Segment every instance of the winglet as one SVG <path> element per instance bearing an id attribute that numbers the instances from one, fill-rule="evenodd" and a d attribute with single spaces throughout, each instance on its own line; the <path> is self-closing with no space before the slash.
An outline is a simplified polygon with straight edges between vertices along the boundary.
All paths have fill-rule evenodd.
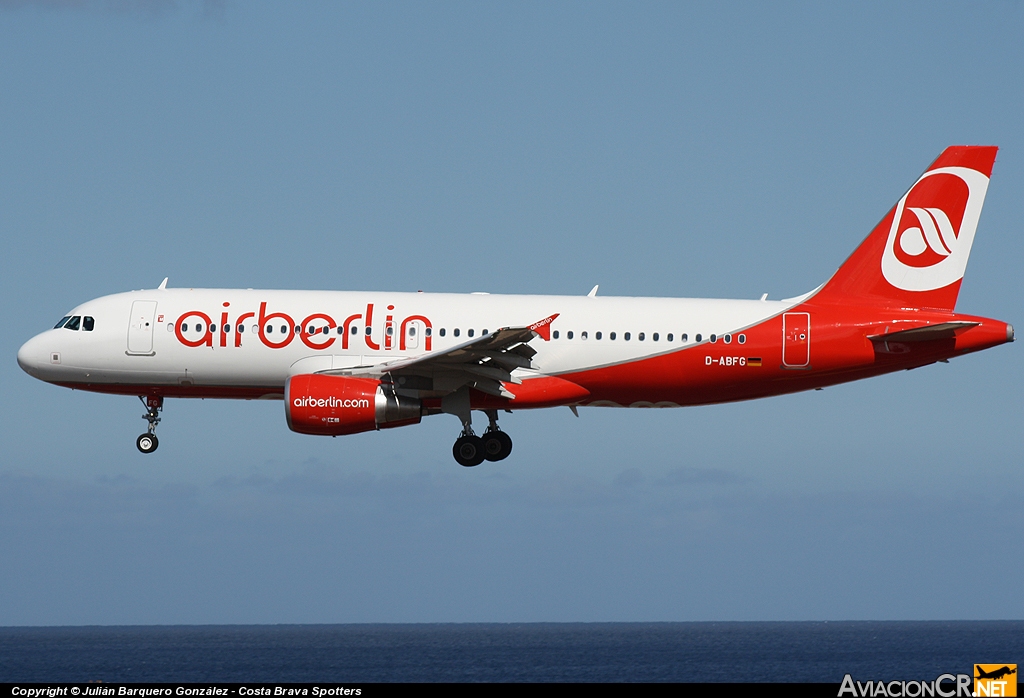
<path id="1" fill-rule="evenodd" d="M 165 277 L 165 278 L 160 284 L 158 287 L 158 290 L 166 290 L 167 285 L 169 278 L 170 277 Z"/>
<path id="2" fill-rule="evenodd" d="M 546 318 L 528 326 L 529 329 L 546 341 L 550 341 L 551 330 L 550 326 L 554 319 L 558 317 L 560 313 L 556 313 Z"/>
<path id="3" fill-rule="evenodd" d="M 599 286 L 600 285 L 595 285 L 592 289 L 587 295 L 589 297 L 596 297 Z"/>

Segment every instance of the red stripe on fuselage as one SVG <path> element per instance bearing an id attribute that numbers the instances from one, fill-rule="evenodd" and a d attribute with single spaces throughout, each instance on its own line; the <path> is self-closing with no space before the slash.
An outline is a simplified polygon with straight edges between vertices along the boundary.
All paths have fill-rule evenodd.
<path id="1" fill-rule="evenodd" d="M 177 398 L 228 399 L 283 399 L 285 386 L 270 387 L 222 386 L 170 385 L 118 384 L 55 382 L 54 384 L 67 388 L 107 394 L 130 395 L 150 395 Z"/>
<path id="2" fill-rule="evenodd" d="M 562 378 L 585 387 L 592 395 L 580 405 L 609 402 L 624 406 L 640 403 L 665 403 L 688 406 L 746 400 L 807 390 L 921 366 L 1011 341 L 1007 324 L 997 320 L 951 313 L 826 306 L 804 303 L 785 312 L 807 313 L 810 317 L 809 361 L 807 367 L 790 368 L 783 364 L 783 313 L 747 329 L 733 333 L 730 345 L 722 339 L 627 363 L 559 374 Z M 897 347 L 870 340 L 870 336 L 954 321 L 980 323 L 952 339 L 906 342 Z M 740 332 L 747 338 L 744 344 L 737 343 Z M 749 360 L 760 359 L 760 366 Z"/>

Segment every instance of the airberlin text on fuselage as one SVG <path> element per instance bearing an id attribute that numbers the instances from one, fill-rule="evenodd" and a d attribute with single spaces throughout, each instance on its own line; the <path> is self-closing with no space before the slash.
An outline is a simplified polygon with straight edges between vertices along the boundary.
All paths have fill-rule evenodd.
<path id="1" fill-rule="evenodd" d="M 342 399 L 331 396 L 327 398 L 316 398 L 308 396 L 293 399 L 293 403 L 295 407 L 321 407 L 344 408 L 368 408 L 370 404 L 368 399 Z"/>
<path id="2" fill-rule="evenodd" d="M 328 349 L 340 340 L 342 349 L 349 349 L 350 342 L 357 342 L 360 336 L 370 350 L 405 350 L 418 324 L 423 337 L 423 348 L 429 352 L 432 347 L 432 323 L 425 315 L 410 315 L 397 322 L 393 314 L 395 306 L 388 305 L 383 324 L 382 342 L 375 342 L 373 336 L 374 303 L 367 304 L 364 312 L 350 314 L 339 322 L 331 314 L 316 312 L 307 316 L 299 323 L 293 315 L 282 312 L 269 312 L 267 302 L 260 302 L 259 312 L 251 311 L 242 313 L 231 319 L 230 302 L 224 302 L 218 323 L 213 318 L 216 314 L 193 309 L 176 318 L 174 333 L 180 343 L 189 347 L 215 347 L 242 346 L 246 323 L 254 323 L 254 334 L 263 345 L 274 350 L 289 346 L 297 336 L 307 347 L 316 350 Z M 189 332 L 194 325 L 197 331 Z"/>

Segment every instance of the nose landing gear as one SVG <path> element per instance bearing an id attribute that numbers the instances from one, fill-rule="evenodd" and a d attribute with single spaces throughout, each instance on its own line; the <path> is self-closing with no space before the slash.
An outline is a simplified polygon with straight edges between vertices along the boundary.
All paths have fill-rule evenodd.
<path id="1" fill-rule="evenodd" d="M 139 451 L 146 454 L 154 452 L 157 449 L 159 442 L 155 434 L 156 425 L 162 420 L 158 413 L 162 411 L 163 403 L 163 396 L 138 396 L 148 411 L 142 417 L 148 421 L 148 431 L 137 438 L 136 445 Z"/>
<path id="2" fill-rule="evenodd" d="M 494 462 L 502 460 L 508 457 L 512 450 L 512 439 L 497 426 L 497 410 L 485 410 L 490 423 L 483 437 L 476 436 L 469 421 L 464 421 L 462 433 L 453 446 L 453 454 L 456 461 L 464 467 L 474 467 L 486 460 Z"/>

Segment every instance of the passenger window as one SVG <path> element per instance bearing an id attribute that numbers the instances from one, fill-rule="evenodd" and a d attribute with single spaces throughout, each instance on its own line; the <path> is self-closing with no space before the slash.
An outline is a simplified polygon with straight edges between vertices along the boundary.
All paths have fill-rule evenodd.
<path id="1" fill-rule="evenodd" d="M 231 327 L 228 323 L 223 326 L 223 331 L 225 334 L 230 333 Z"/>
<path id="2" fill-rule="evenodd" d="M 653 341 L 659 341 L 659 335 L 658 333 L 654 333 L 652 337 Z"/>
<path id="3" fill-rule="evenodd" d="M 615 340 L 616 338 L 616 334 L 615 332 L 611 332 L 609 336 L 610 340 Z"/>
<path id="4" fill-rule="evenodd" d="M 695 337 L 695 341 L 697 342 L 701 342 L 702 340 L 702 335 L 698 333 Z"/>
<path id="5" fill-rule="evenodd" d="M 94 318 L 90 316 L 85 316 L 83 319 L 83 331 L 93 331 L 94 327 Z"/>
<path id="6" fill-rule="evenodd" d="M 70 316 L 65 316 L 55 325 L 53 329 L 58 329 L 60 328 L 66 323 L 70 320 Z"/>
<path id="7" fill-rule="evenodd" d="M 674 337 L 673 334 L 674 333 L 669 333 L 666 338 L 668 342 L 673 342 Z"/>
<path id="8" fill-rule="evenodd" d="M 581 331 L 581 338 L 582 340 L 586 340 L 588 337 L 588 333 L 587 331 L 583 331 L 582 333 Z"/>
<path id="9" fill-rule="evenodd" d="M 688 341 L 688 335 L 685 333 L 683 333 L 680 338 L 682 343 L 683 341 L 684 343 Z"/>
<path id="10" fill-rule="evenodd" d="M 597 340 L 601 340 L 602 338 L 602 332 L 599 331 L 595 333 L 595 339 Z"/>
<path id="11" fill-rule="evenodd" d="M 746 338 L 744 334 L 740 334 L 738 337 L 738 342 L 741 344 L 745 344 Z"/>
<path id="12" fill-rule="evenodd" d="M 241 324 L 237 326 L 237 331 L 239 334 L 244 333 L 244 325 L 241 325 Z"/>
<path id="13" fill-rule="evenodd" d="M 176 326 L 172 323 L 168 323 L 166 326 L 169 332 L 173 332 Z"/>
<path id="14" fill-rule="evenodd" d="M 372 328 L 371 326 L 367 326 L 364 331 L 366 336 L 370 336 L 372 333 Z"/>
<path id="15" fill-rule="evenodd" d="M 440 337 L 444 337 L 446 334 L 446 330 L 445 328 L 441 328 L 439 332 Z"/>
<path id="16" fill-rule="evenodd" d="M 80 327 L 81 317 L 79 316 L 74 316 L 64 325 L 64 329 L 66 329 L 74 331 L 78 331 Z"/>
<path id="17" fill-rule="evenodd" d="M 718 338 L 716 334 L 711 334 L 709 339 L 711 343 L 716 343 Z"/>
<path id="18" fill-rule="evenodd" d="M 297 335 L 301 334 L 301 326 L 295 326 L 294 329 L 294 333 Z"/>
<path id="19" fill-rule="evenodd" d="M 483 329 L 482 331 L 482 335 L 484 335 L 484 336 L 488 334 L 488 330 L 487 329 Z"/>
<path id="20" fill-rule="evenodd" d="M 416 332 L 416 330 L 415 326 L 410 325 L 408 328 L 408 336 L 411 337 L 415 336 Z"/>
<path id="21" fill-rule="evenodd" d="M 626 332 L 625 334 L 624 332 L 624 339 L 625 341 L 629 341 L 631 337 L 631 333 L 630 332 Z"/>
<path id="22" fill-rule="evenodd" d="M 474 331 L 473 329 L 469 329 L 468 332 L 468 336 L 472 338 L 474 335 Z"/>
<path id="23" fill-rule="evenodd" d="M 645 333 L 641 332 L 640 334 L 639 332 L 638 339 L 640 341 L 644 341 L 645 337 Z"/>
<path id="24" fill-rule="evenodd" d="M 432 334 L 432 328 L 426 326 L 425 331 L 425 336 L 430 337 Z M 443 335 L 443 330 L 442 332 L 442 337 Z"/>
<path id="25" fill-rule="evenodd" d="M 726 344 L 730 344 L 732 340 L 732 336 L 730 334 L 726 334 L 723 338 Z"/>
<path id="26" fill-rule="evenodd" d="M 393 326 L 388 326 L 386 329 L 386 334 L 387 336 L 391 336 L 394 334 L 394 330 Z"/>
<path id="27" fill-rule="evenodd" d="M 280 329 L 281 333 L 284 334 L 288 333 L 289 329 L 288 326 L 281 326 Z"/>
<path id="28" fill-rule="evenodd" d="M 198 332 L 202 332 L 203 330 L 203 325 L 197 323 L 195 326 L 195 331 Z"/>
<path id="29" fill-rule="evenodd" d="M 571 340 L 572 338 L 573 340 L 573 331 L 568 331 L 567 334 L 567 339 Z"/>
<path id="30" fill-rule="evenodd" d="M 554 340 L 555 339 L 559 339 L 560 334 L 558 330 L 554 330 L 552 334 Z"/>
<path id="31" fill-rule="evenodd" d="M 351 330 L 351 334 L 353 335 L 357 335 L 358 333 L 358 327 L 356 326 L 352 326 Z"/>
<path id="32" fill-rule="evenodd" d="M 273 328 L 271 325 L 267 325 L 269 326 L 266 326 L 266 332 L 267 334 L 271 334 L 273 332 Z"/>
<path id="33" fill-rule="evenodd" d="M 455 330 L 454 328 L 453 334 L 455 337 L 459 337 L 460 335 L 460 329 L 456 328 Z"/>

